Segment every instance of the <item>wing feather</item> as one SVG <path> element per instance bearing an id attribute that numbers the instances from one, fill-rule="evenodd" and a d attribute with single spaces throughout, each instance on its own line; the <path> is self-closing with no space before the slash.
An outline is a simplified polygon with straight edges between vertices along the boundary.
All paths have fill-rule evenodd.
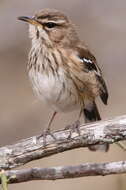
<path id="1" fill-rule="evenodd" d="M 101 69 L 99 67 L 95 58 L 88 49 L 78 48 L 78 52 L 79 58 L 83 61 L 84 65 L 84 67 L 87 71 L 88 72 L 94 72 L 96 77 L 96 79 L 100 84 L 100 97 L 102 101 L 106 106 L 107 104 L 108 96 L 108 92 L 107 87 L 103 78 L 102 75 Z"/>

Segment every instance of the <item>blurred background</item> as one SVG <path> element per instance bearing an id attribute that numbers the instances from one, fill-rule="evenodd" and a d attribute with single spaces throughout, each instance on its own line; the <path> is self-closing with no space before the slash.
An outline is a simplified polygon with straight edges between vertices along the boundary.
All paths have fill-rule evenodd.
<path id="1" fill-rule="evenodd" d="M 19 1 L 15 0 L 0 0 L 0 81 L 0 134 L 0 146 L 15 143 L 17 140 L 41 133 L 47 122 L 49 117 L 52 112 L 49 107 L 40 102 L 34 97 L 27 75 L 26 69 L 28 53 L 30 48 L 30 41 L 28 38 L 28 28 L 27 24 L 17 20 L 17 16 L 24 16 L 33 15 L 35 11 L 44 8 L 53 8 L 61 10 L 67 14 L 74 22 L 77 26 L 78 33 L 81 39 L 84 40 L 96 57 L 103 71 L 110 94 L 108 106 L 104 106 L 98 99 L 98 105 L 103 119 L 111 118 L 119 115 L 126 114 L 126 90 L 125 86 L 126 82 L 126 14 L 126 0 L 95 0 L 91 1 L 87 0 L 66 0 L 62 1 L 56 0 L 23 0 Z M 10 190 L 14 189 L 18 190 L 25 189 L 40 189 L 47 190 L 51 188 L 51 190 L 62 190 L 66 189 L 73 190 L 93 189 L 122 190 L 126 189 L 126 175 L 111 175 L 113 176 L 101 177 L 88 177 L 69 180 L 50 181 L 36 181 L 13 185 L 8 186 Z M 117 146 L 116 145 L 112 145 L 108 153 L 95 152 L 95 153 L 83 148 L 56 155 L 49 158 L 45 158 L 28 164 L 23 167 L 43 167 L 78 164 L 86 162 L 99 162 L 125 160 L 126 158 L 126 153 Z M 74 122 L 77 112 L 66 114 L 59 114 L 53 123 L 53 129 L 63 128 L 66 125 Z"/>

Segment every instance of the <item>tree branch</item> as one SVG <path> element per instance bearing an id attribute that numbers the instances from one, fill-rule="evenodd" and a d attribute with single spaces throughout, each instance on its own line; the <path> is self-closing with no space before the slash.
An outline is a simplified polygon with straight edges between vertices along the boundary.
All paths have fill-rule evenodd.
<path id="1" fill-rule="evenodd" d="M 88 163 L 75 166 L 65 166 L 46 168 L 32 168 L 28 169 L 16 170 L 6 171 L 5 174 L 9 180 L 8 179 L 8 183 L 17 183 L 29 181 L 34 180 L 52 180 L 63 179 L 74 178 L 90 176 L 97 176 L 102 175 L 102 176 L 114 174 L 119 174 L 126 173 L 126 161 L 122 161 L 118 162 L 102 163 L 96 164 L 98 163 Z"/>
<path id="2" fill-rule="evenodd" d="M 53 139 L 52 136 L 48 135 L 46 139 L 47 143 L 45 148 L 45 146 L 43 146 L 43 137 L 42 137 L 38 139 L 36 136 L 25 139 L 20 141 L 15 144 L 6 146 L 0 148 L 0 169 L 5 169 L 5 170 L 20 166 L 29 162 L 33 160 L 38 159 L 45 157 L 62 152 L 73 149 L 81 147 L 88 147 L 91 145 L 107 143 L 111 144 L 112 143 L 122 140 L 126 140 L 126 114 L 125 116 L 117 117 L 114 119 L 106 121 L 102 121 L 80 126 L 80 136 L 76 131 L 72 133 L 72 138 L 68 139 L 69 134 L 71 130 L 65 129 L 53 132 L 53 136 L 54 135 L 56 139 Z"/>

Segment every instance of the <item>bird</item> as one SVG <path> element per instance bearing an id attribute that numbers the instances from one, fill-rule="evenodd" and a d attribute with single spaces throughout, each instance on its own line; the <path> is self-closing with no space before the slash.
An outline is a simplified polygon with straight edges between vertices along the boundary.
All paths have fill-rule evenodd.
<path id="1" fill-rule="evenodd" d="M 31 39 L 31 49 L 29 53 L 28 62 L 27 67 L 28 75 L 32 84 L 33 90 L 37 96 L 40 100 L 46 102 L 53 110 L 53 114 L 49 121 L 48 128 L 47 126 L 46 131 L 50 131 L 51 124 L 54 118 L 57 113 L 62 112 L 67 113 L 74 110 L 79 109 L 81 114 L 83 113 L 86 123 L 101 120 L 101 117 L 95 102 L 96 98 L 99 96 L 104 104 L 107 105 L 108 96 L 108 92 L 107 87 L 100 68 L 95 57 L 91 52 L 85 42 L 81 41 L 77 34 L 75 25 L 72 22 L 64 13 L 58 10 L 52 9 L 43 9 L 36 12 L 33 17 L 26 16 L 22 16 L 18 17 L 19 20 L 24 21 L 29 24 L 29 36 Z M 108 152 L 109 146 L 107 143 L 102 145 L 93 145 L 89 147 L 90 150 L 95 151 L 101 149 Z"/>

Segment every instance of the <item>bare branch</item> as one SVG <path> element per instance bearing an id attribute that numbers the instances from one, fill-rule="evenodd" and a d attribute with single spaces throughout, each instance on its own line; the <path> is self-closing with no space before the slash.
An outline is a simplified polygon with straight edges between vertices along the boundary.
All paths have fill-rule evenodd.
<path id="1" fill-rule="evenodd" d="M 102 175 L 102 176 L 114 174 L 119 174 L 126 173 L 126 161 L 121 161 L 119 162 L 101 163 L 100 164 L 94 163 L 88 163 L 75 166 L 65 166 L 46 168 L 35 168 L 18 170 L 6 171 L 5 174 L 9 180 L 8 184 L 9 183 L 17 183 L 29 181 L 34 180 L 53 180 L 62 179 L 75 178 L 89 176 L 97 176 Z"/>
<path id="2" fill-rule="evenodd" d="M 80 131 L 81 135 L 78 135 L 77 131 L 72 133 L 72 139 L 68 139 L 69 134 L 70 130 L 65 129 L 53 132 L 53 134 L 56 138 L 56 140 L 54 139 L 49 135 L 47 137 L 47 144 L 45 148 L 43 145 L 43 137 L 39 138 L 38 140 L 36 136 L 32 137 L 20 141 L 15 144 L 6 146 L 0 148 L 0 169 L 5 169 L 5 170 L 20 166 L 29 162 L 33 160 L 38 159 L 45 157 L 62 152 L 73 149 L 81 147 L 87 147 L 91 145 L 98 144 L 109 143 L 109 144 L 122 140 L 126 140 L 126 116 L 122 116 L 111 120 L 98 122 L 80 126 Z"/>

